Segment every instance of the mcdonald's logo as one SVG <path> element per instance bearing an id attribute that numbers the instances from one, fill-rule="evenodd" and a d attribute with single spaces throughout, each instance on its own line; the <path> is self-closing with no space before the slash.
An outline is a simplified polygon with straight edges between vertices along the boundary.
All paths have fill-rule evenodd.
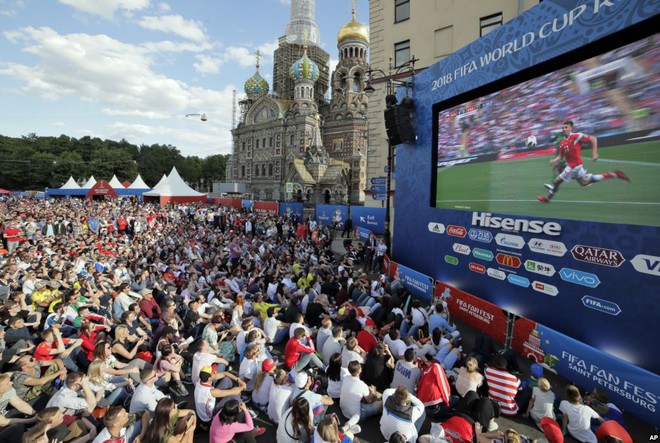
<path id="1" fill-rule="evenodd" d="M 501 265 L 513 268 L 517 268 L 521 266 L 521 260 L 517 257 L 506 254 L 499 253 L 496 257 L 497 262 Z"/>

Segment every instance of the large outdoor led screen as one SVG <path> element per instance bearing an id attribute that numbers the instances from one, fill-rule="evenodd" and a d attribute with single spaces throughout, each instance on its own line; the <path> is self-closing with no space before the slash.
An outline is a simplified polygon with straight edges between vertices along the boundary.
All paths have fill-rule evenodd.
<path id="1" fill-rule="evenodd" d="M 660 36 L 656 34 L 575 63 L 581 54 L 571 54 L 570 65 L 554 71 L 477 98 L 436 104 L 434 108 L 435 165 L 435 207 L 442 208 L 614 223 L 660 226 Z M 538 201 L 549 194 L 547 187 L 563 169 L 562 161 L 555 169 L 549 162 L 559 154 L 564 121 L 574 122 L 573 132 L 583 134 L 581 148 L 583 186 L 575 179 L 580 171 L 565 172 L 565 177 L 573 177 L 570 181 L 562 182 L 549 203 Z M 592 159 L 592 141 L 597 141 L 597 160 Z M 602 181 L 590 183 L 589 174 Z M 569 163 L 577 164 L 574 157 Z"/>

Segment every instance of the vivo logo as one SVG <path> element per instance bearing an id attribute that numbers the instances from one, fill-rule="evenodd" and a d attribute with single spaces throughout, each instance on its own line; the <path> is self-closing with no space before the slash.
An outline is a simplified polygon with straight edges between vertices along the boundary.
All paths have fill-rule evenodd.
<path id="1" fill-rule="evenodd" d="M 632 264 L 635 270 L 639 272 L 656 276 L 660 276 L 660 257 L 649 255 L 641 254 L 637 254 L 631 261 Z"/>
<path id="2" fill-rule="evenodd" d="M 594 274 L 568 268 L 562 268 L 559 273 L 562 280 L 572 283 L 580 285 L 591 288 L 595 288 L 601 283 L 598 277 Z"/>

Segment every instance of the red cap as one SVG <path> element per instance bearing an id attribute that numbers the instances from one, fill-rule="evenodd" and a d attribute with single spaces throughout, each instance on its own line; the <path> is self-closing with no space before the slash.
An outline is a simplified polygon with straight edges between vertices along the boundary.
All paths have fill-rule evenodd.
<path id="1" fill-rule="evenodd" d="M 549 417 L 543 417 L 540 422 L 542 428 L 545 436 L 550 443 L 564 443 L 564 437 L 560 427 L 558 423 L 553 419 Z"/>
<path id="2" fill-rule="evenodd" d="M 262 363 L 262 371 L 267 372 L 271 371 L 274 367 L 275 369 L 275 364 L 273 360 L 269 359 L 265 359 Z"/>

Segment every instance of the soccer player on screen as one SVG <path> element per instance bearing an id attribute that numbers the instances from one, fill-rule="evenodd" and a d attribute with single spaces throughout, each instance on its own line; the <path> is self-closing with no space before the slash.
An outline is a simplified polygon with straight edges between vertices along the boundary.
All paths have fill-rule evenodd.
<path id="1" fill-rule="evenodd" d="M 543 184 L 549 191 L 546 196 L 538 196 L 537 199 L 541 202 L 548 203 L 554 196 L 563 182 L 567 182 L 574 178 L 583 186 L 587 186 L 593 183 L 609 179 L 616 178 L 630 182 L 630 180 L 622 171 L 618 170 L 601 174 L 589 174 L 583 166 L 583 162 L 581 156 L 581 148 L 583 143 L 591 142 L 592 148 L 592 153 L 591 157 L 594 162 L 598 159 L 597 140 L 595 136 L 579 133 L 572 132 L 574 124 L 570 120 L 563 123 L 562 128 L 564 137 L 561 141 L 558 155 L 550 161 L 550 165 L 554 165 L 565 159 L 567 165 L 560 174 L 555 178 L 551 184 Z"/>

